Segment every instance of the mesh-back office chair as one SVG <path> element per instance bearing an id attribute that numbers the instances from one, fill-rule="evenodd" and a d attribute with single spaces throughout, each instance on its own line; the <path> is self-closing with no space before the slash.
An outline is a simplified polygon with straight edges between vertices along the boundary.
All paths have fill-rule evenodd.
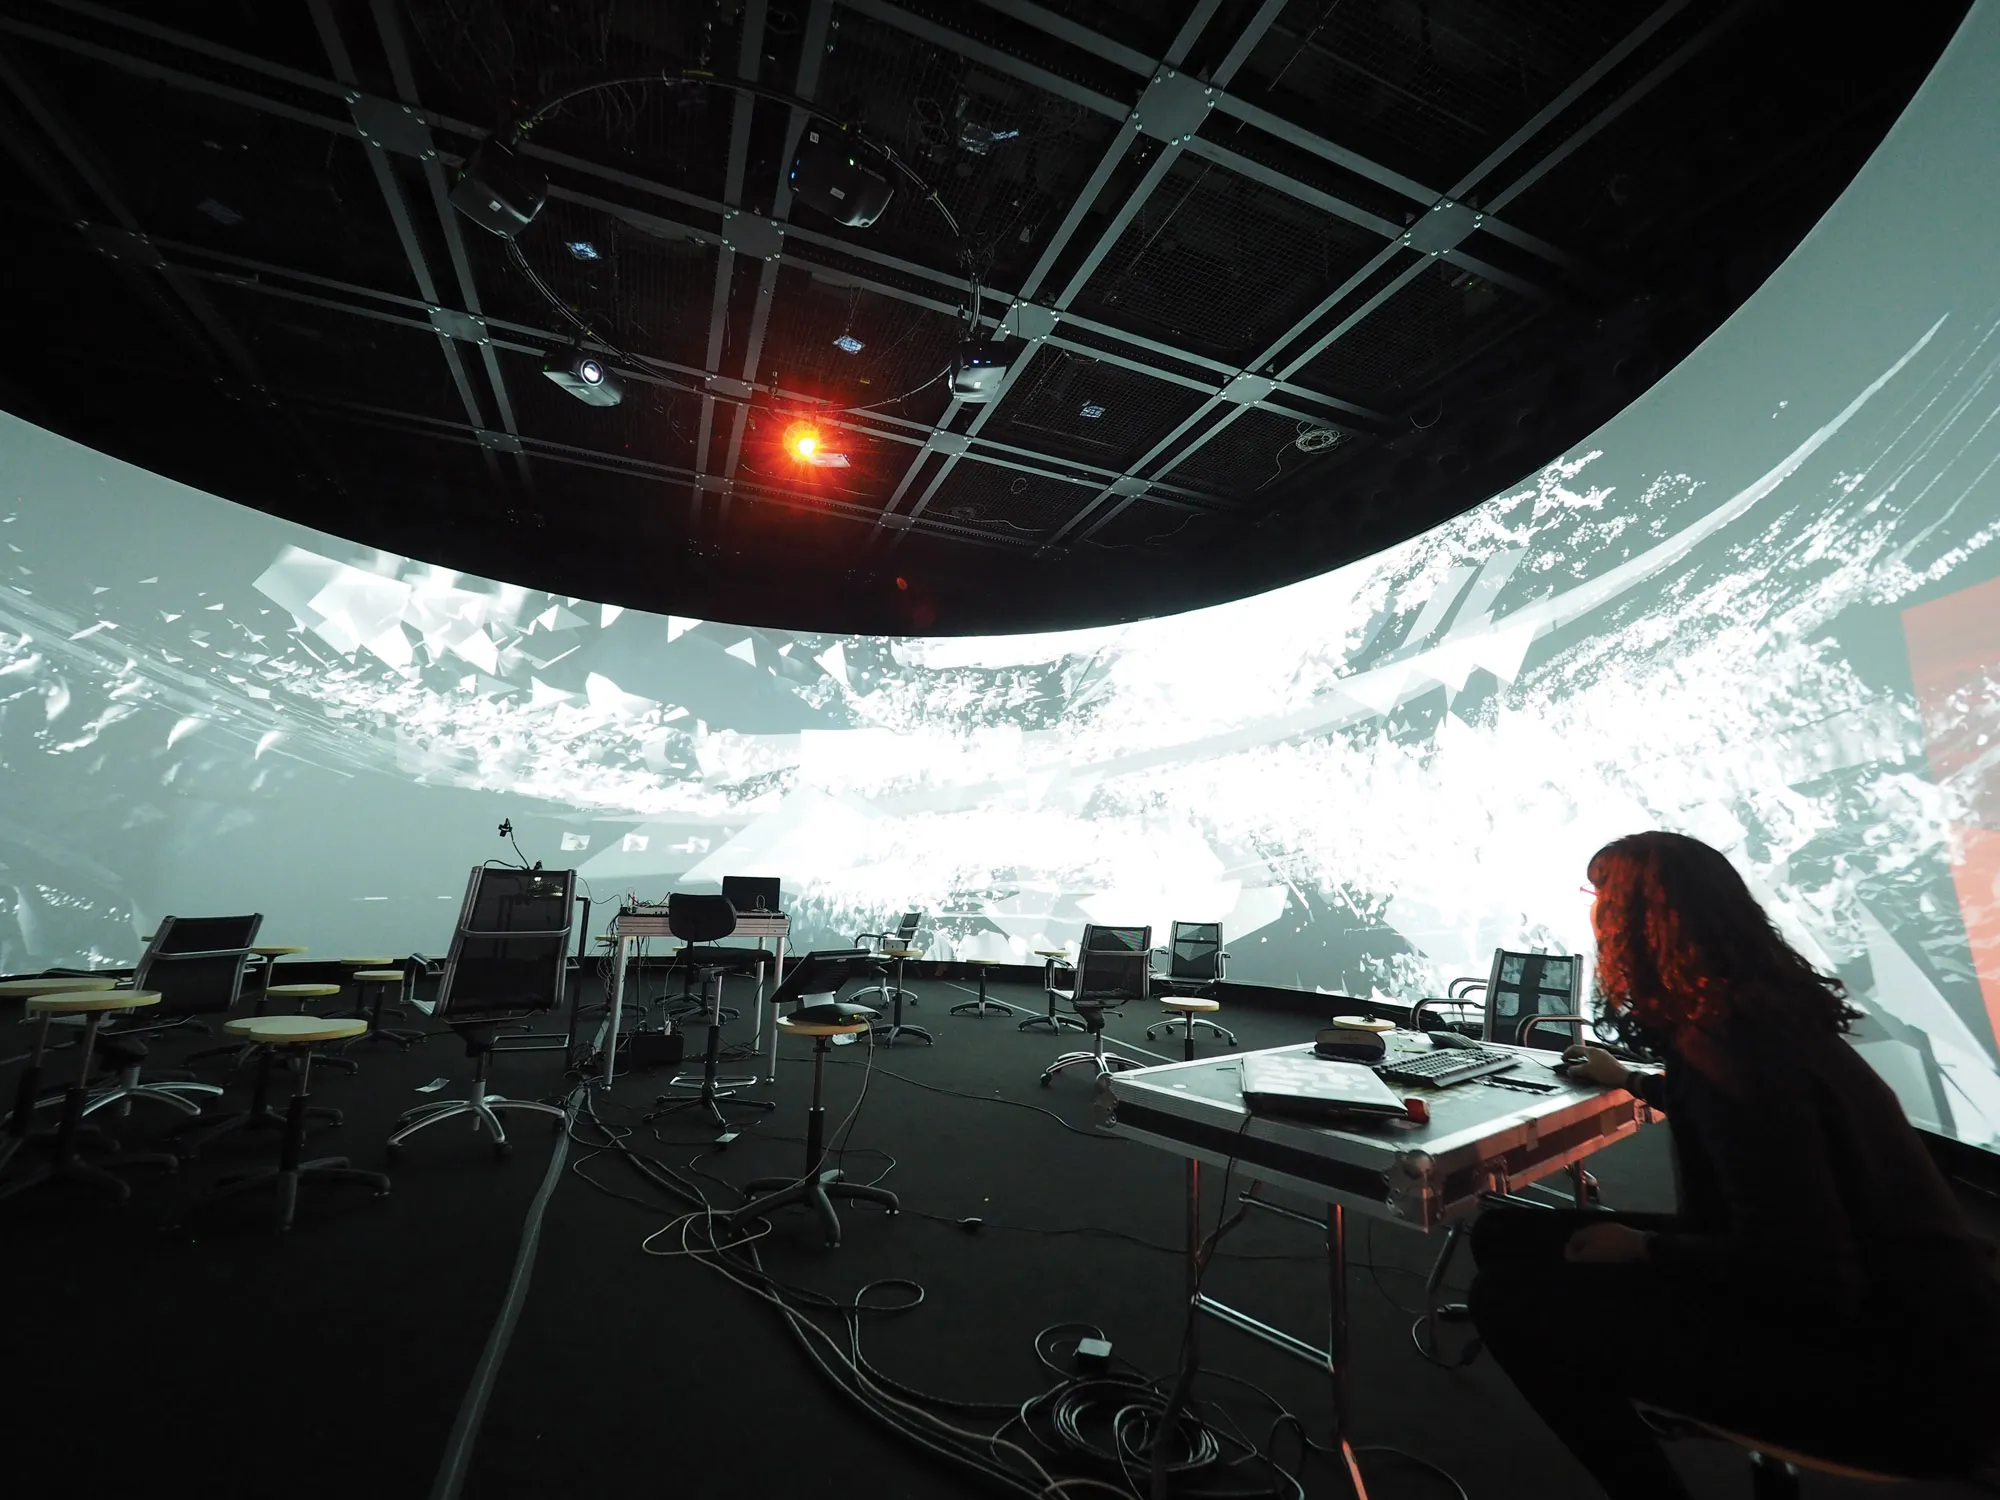
<path id="1" fill-rule="evenodd" d="M 1223 934 L 1220 924 L 1174 921 L 1168 947 L 1152 950 L 1168 957 L 1168 972 L 1152 974 L 1152 989 L 1169 995 L 1211 998 L 1226 975 L 1227 952 L 1222 950 Z M 1233 1034 L 1216 1022 L 1202 1017 L 1185 1016 L 1169 1011 L 1167 1019 L 1149 1026 L 1145 1034 L 1148 1041 L 1178 1025 L 1190 1032 L 1195 1028 L 1206 1028 L 1233 1047 L 1237 1043 Z"/>
<path id="2" fill-rule="evenodd" d="M 1151 928 L 1095 926 L 1085 927 L 1069 992 L 1052 991 L 1067 1002 L 1083 1022 L 1092 1039 L 1092 1050 L 1063 1054 L 1042 1073 L 1041 1082 L 1047 1086 L 1058 1072 L 1073 1066 L 1090 1066 L 1094 1081 L 1116 1070 L 1143 1066 L 1140 1062 L 1104 1052 L 1105 1011 L 1136 1001 L 1143 1003 L 1150 994 L 1151 966 Z"/>
<path id="3" fill-rule="evenodd" d="M 717 1077 L 721 1043 L 723 978 L 730 974 L 754 974 L 761 980 L 763 968 L 776 956 L 763 950 L 712 946 L 734 933 L 738 916 L 732 903 L 724 896 L 672 893 L 668 902 L 668 929 L 685 944 L 673 961 L 686 967 L 699 978 L 708 1011 L 707 1042 L 701 1075 L 677 1075 L 668 1081 L 668 1089 L 697 1089 L 693 1097 L 659 1096 L 652 1117 L 686 1108 L 698 1109 L 717 1127 L 727 1130 L 731 1123 L 723 1111 L 724 1104 L 762 1111 L 774 1110 L 776 1102 L 735 1097 L 735 1091 L 755 1085 L 755 1077 L 725 1078 Z"/>
<path id="4" fill-rule="evenodd" d="M 499 1030 L 547 1012 L 563 1002 L 567 977 L 575 872 L 479 867 L 472 872 L 432 1012 L 462 1037 L 475 1069 L 468 1099 L 431 1101 L 404 1112 L 387 1144 L 392 1154 L 413 1133 L 446 1119 L 470 1114 L 474 1131 L 490 1130 L 496 1154 L 505 1155 L 510 1148 L 498 1112 L 512 1109 L 551 1116 L 559 1129 L 565 1117 L 562 1108 L 534 1101 L 514 1100 L 487 1092 L 487 1072 Z"/>
<path id="5" fill-rule="evenodd" d="M 1496 948 L 1488 979 L 1468 977 L 1452 980 L 1446 999 L 1423 999 L 1412 1011 L 1412 1026 L 1421 1029 L 1435 1029 L 1427 1015 L 1434 1010 L 1463 1012 L 1472 1009 L 1472 996 L 1481 993 L 1480 1031 L 1483 1041 L 1560 1050 L 1585 1039 L 1583 1029 L 1591 1019 L 1581 1014 L 1579 1000 L 1582 959 L 1573 955 L 1517 952 Z"/>
<path id="6" fill-rule="evenodd" d="M 919 936 L 925 913 L 918 908 L 903 913 L 893 930 L 858 934 L 853 947 L 889 955 L 892 959 L 898 951 L 906 953 L 917 949 Z M 854 999 L 858 1004 L 867 994 L 878 994 L 884 1006 L 899 998 L 907 999 L 914 1003 L 917 997 L 901 989 L 901 960 L 897 959 L 893 981 L 886 971 L 877 984 L 855 994 Z"/>
<path id="7" fill-rule="evenodd" d="M 238 1003 L 250 951 L 262 921 L 261 915 L 200 918 L 162 917 L 135 971 L 134 989 L 159 992 L 161 999 L 140 1024 L 127 1030 L 103 1033 L 98 1040 L 99 1056 L 118 1071 L 116 1081 L 89 1098 L 85 1115 L 116 1105 L 119 1116 L 126 1115 L 133 1099 L 151 1099 L 168 1104 L 191 1116 L 200 1115 L 201 1107 L 183 1095 L 218 1096 L 225 1091 L 216 1085 L 186 1081 L 141 1081 L 141 1070 L 149 1054 L 143 1036 L 233 1010 Z"/>

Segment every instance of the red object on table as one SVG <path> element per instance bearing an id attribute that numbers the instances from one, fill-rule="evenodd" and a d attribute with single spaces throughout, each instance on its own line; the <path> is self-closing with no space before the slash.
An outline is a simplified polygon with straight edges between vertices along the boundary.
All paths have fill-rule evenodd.
<path id="1" fill-rule="evenodd" d="M 1404 1106 L 1410 1119 L 1417 1123 L 1424 1124 L 1429 1123 L 1430 1117 L 1428 1107 L 1424 1100 L 1415 1097 L 1404 1100 Z"/>

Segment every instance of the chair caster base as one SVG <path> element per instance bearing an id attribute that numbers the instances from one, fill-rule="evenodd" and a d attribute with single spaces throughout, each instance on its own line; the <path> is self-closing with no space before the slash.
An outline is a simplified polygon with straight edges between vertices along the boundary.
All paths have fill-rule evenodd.
<path id="1" fill-rule="evenodd" d="M 1004 1015 L 1009 1013 L 1008 1008 L 1000 1003 L 987 1000 L 976 1000 L 955 1005 L 949 1010 L 952 1015 L 967 1014 L 982 1016 L 990 1013 Z"/>

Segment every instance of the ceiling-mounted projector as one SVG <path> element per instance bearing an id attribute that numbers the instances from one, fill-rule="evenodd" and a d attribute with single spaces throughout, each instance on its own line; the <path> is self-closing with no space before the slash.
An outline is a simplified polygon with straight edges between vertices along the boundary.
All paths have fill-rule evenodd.
<path id="1" fill-rule="evenodd" d="M 575 347 L 548 355 L 543 364 L 544 375 L 570 394 L 587 404 L 604 407 L 617 405 L 622 399 L 622 390 L 598 356 Z"/>
<path id="2" fill-rule="evenodd" d="M 482 144 L 468 160 L 449 201 L 467 218 L 490 232 L 511 239 L 527 228 L 542 207 L 547 191 L 547 177 L 521 159 L 496 137 Z"/>
<path id="3" fill-rule="evenodd" d="M 951 393 L 954 399 L 965 405 L 986 404 L 997 398 L 1012 358 L 1012 351 L 1005 347 L 978 341 L 965 341 L 956 348 L 951 365 Z"/>
<path id="4" fill-rule="evenodd" d="M 819 118 L 807 121 L 789 177 L 794 197 L 849 227 L 865 227 L 873 223 L 888 206 L 894 191 L 885 177 L 858 163 L 850 135 L 839 127 Z"/>

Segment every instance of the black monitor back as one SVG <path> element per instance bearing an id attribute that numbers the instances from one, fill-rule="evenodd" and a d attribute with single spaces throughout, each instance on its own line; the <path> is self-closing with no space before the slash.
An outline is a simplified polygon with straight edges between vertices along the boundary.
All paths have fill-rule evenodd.
<path id="1" fill-rule="evenodd" d="M 554 1007 L 563 997 L 572 922 L 575 872 L 482 867 L 473 870 L 440 985 L 434 1013 L 452 1023 L 497 1020 L 540 1013 Z"/>
<path id="2" fill-rule="evenodd" d="M 779 877 L 724 876 L 721 893 L 731 904 L 739 915 L 763 913 L 776 914 L 781 913 L 781 894 Z"/>

